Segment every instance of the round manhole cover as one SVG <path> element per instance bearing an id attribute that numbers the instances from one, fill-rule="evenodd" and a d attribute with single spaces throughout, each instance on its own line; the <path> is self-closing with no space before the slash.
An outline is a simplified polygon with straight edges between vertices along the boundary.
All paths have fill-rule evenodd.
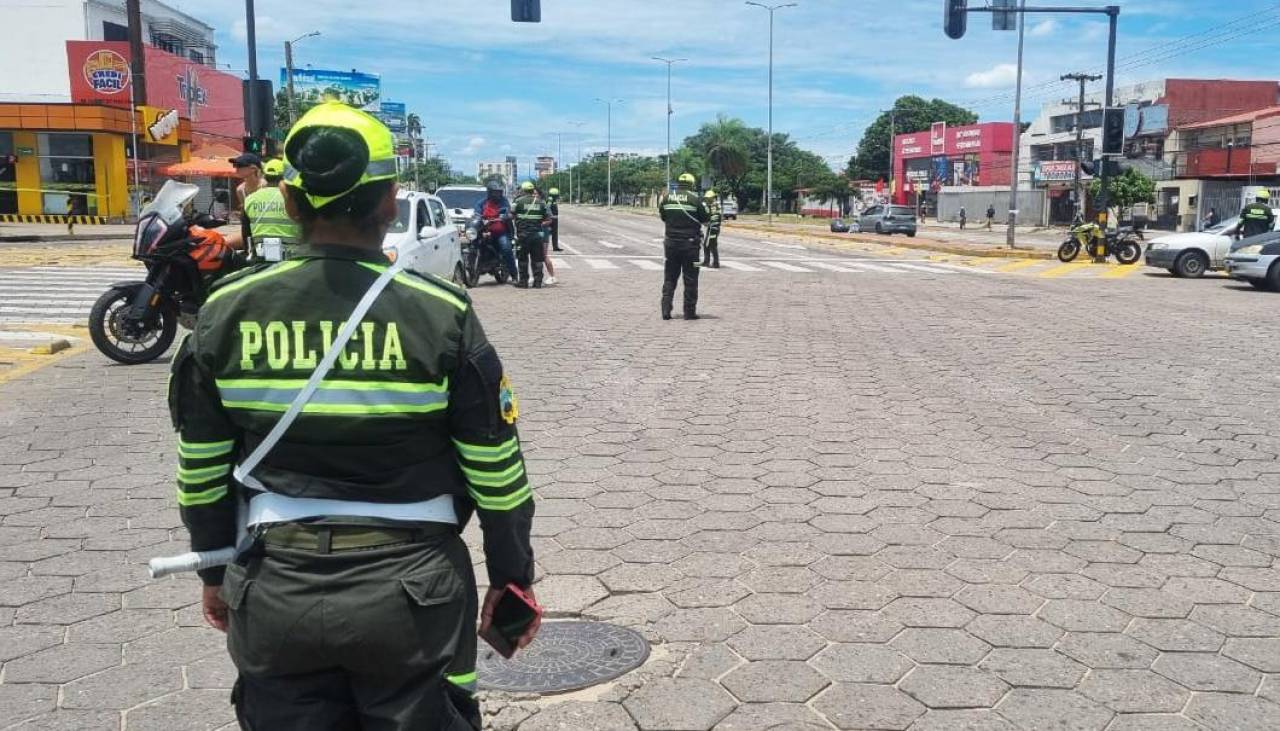
<path id="1" fill-rule="evenodd" d="M 533 645 L 507 660 L 482 643 L 477 663 L 479 689 L 515 692 L 553 693 L 581 689 L 614 679 L 643 664 L 649 654 L 649 644 L 641 635 L 630 629 L 604 623 L 579 621 L 544 622 Z"/>

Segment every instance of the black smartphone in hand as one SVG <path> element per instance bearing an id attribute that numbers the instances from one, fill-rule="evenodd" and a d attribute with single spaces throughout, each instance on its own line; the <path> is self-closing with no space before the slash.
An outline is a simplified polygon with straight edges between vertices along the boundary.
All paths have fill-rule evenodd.
<path id="1" fill-rule="evenodd" d="M 488 629 L 479 635 L 504 658 L 511 658 L 515 652 L 520 639 L 528 629 L 541 615 L 543 610 L 535 601 L 514 584 L 508 584 L 496 604 Z"/>

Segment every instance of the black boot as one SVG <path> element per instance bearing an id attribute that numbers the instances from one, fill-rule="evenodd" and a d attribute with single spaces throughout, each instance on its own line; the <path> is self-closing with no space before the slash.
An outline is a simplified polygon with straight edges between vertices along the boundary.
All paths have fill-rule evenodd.
<path id="1" fill-rule="evenodd" d="M 540 261 L 536 261 L 532 263 L 533 275 L 533 288 L 538 289 L 542 288 L 544 275 L 544 264 Z"/>
<path id="2" fill-rule="evenodd" d="M 696 320 L 700 319 L 699 315 L 694 312 L 690 311 L 686 311 L 684 315 L 684 320 Z"/>

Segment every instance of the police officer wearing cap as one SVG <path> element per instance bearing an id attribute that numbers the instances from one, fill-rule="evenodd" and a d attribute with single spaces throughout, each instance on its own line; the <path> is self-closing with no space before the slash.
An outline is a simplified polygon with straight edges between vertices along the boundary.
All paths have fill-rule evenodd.
<path id="1" fill-rule="evenodd" d="M 1270 206 L 1270 194 L 1265 188 L 1255 193 L 1255 200 L 1244 207 L 1240 215 L 1241 223 L 1238 233 L 1238 238 L 1242 239 L 1268 232 L 1273 230 L 1275 225 L 1275 216 Z"/>
<path id="2" fill-rule="evenodd" d="M 516 286 L 520 288 L 529 288 L 532 273 L 532 288 L 541 288 L 543 284 L 545 252 L 545 241 L 543 232 L 550 220 L 550 213 L 546 203 L 535 195 L 535 185 L 530 181 L 524 181 L 521 185 L 522 195 L 515 200 L 513 208 L 516 230 L 516 254 L 519 276 Z"/>
<path id="3" fill-rule="evenodd" d="M 301 231 L 297 223 L 290 218 L 286 210 L 284 195 L 280 188 L 284 172 L 284 162 L 278 159 L 267 160 L 263 167 L 265 186 L 248 195 L 244 202 L 244 214 L 241 227 L 243 239 L 258 258 L 278 260 L 276 256 L 264 256 L 264 242 L 268 239 L 279 240 L 283 248 L 282 255 L 286 259 L 294 254 L 301 240 Z"/>
<path id="4" fill-rule="evenodd" d="M 551 217 L 551 242 L 553 250 L 558 252 L 563 250 L 559 245 L 558 236 L 558 223 L 559 207 L 558 203 L 560 196 L 560 192 L 558 188 L 553 187 L 548 190 L 547 199 Z"/>
<path id="5" fill-rule="evenodd" d="M 709 217 L 705 239 L 702 266 L 720 269 L 718 242 L 722 224 L 722 214 L 716 191 L 710 188 L 704 194 L 704 200 L 708 209 Z"/>
<path id="6" fill-rule="evenodd" d="M 203 307 L 197 328 L 183 343 L 174 359 L 169 401 L 179 440 L 178 503 L 195 551 L 234 544 L 238 507 L 247 516 L 248 534 L 233 565 L 201 571 L 203 617 L 228 635 L 228 648 L 239 675 L 232 697 L 242 728 L 258 731 L 480 729 L 475 683 L 477 590 L 470 555 L 459 534 L 474 513 L 482 529 L 489 587 L 481 610 L 483 630 L 506 583 L 527 589 L 534 578 L 530 531 L 534 507 L 516 427 L 518 403 L 465 291 L 436 278 L 397 270 L 362 319 L 352 313 L 390 263 L 381 253 L 382 236 L 397 215 L 393 134 L 373 116 L 336 102 L 325 102 L 303 115 L 286 139 L 286 204 L 307 245 L 296 259 L 245 269 L 218 282 Z M 348 316 L 360 323 L 314 394 L 264 458 L 238 481 L 232 468 L 262 443 L 322 360 Z M 536 624 L 519 640 L 522 647 L 532 640 Z"/>
<path id="7" fill-rule="evenodd" d="M 661 303 L 661 315 L 664 320 L 670 320 L 676 286 L 682 275 L 684 284 L 684 316 L 687 321 L 699 319 L 696 312 L 698 296 L 698 263 L 702 241 L 702 225 L 708 223 L 710 216 L 702 198 L 692 189 L 696 182 L 693 174 L 685 173 L 678 177 L 676 190 L 663 196 L 659 204 L 660 216 L 665 225 L 664 250 L 665 257 L 664 280 Z"/>

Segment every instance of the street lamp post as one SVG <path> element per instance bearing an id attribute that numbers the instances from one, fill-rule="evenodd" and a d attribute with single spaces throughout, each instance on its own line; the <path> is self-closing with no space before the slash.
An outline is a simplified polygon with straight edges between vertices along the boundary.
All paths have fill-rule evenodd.
<path id="1" fill-rule="evenodd" d="M 657 61 L 667 64 L 667 108 L 666 112 L 667 122 L 667 131 L 666 178 L 666 187 L 668 191 L 670 190 L 671 172 L 671 119 L 673 112 L 671 101 L 671 93 L 672 65 L 679 62 L 685 62 L 689 60 L 684 58 L 674 59 L 670 59 L 654 56 L 651 59 Z"/>
<path id="2" fill-rule="evenodd" d="M 611 183 L 612 161 L 611 132 L 611 121 L 612 107 L 613 103 L 622 103 L 623 99 L 609 99 L 595 98 L 595 101 L 605 104 L 607 108 L 607 148 L 606 157 L 607 177 L 606 200 L 606 207 L 611 209 L 612 201 L 612 190 Z"/>
<path id="3" fill-rule="evenodd" d="M 895 202 L 894 200 L 896 192 L 895 185 L 896 176 L 895 159 L 896 115 L 896 100 L 895 106 L 889 110 L 882 110 L 882 113 L 888 113 L 890 117 L 889 158 L 890 169 L 889 174 L 889 200 L 891 204 Z"/>
<path id="4" fill-rule="evenodd" d="M 746 4 L 763 8 L 769 11 L 769 88 L 768 135 L 767 158 L 766 205 L 768 220 L 772 224 L 772 181 L 773 159 L 772 151 L 773 135 L 773 26 L 774 12 L 779 9 L 790 7 L 796 7 L 797 3 L 788 3 L 770 6 L 751 0 L 746 0 Z"/>
<path id="5" fill-rule="evenodd" d="M 569 124 L 577 129 L 575 135 L 577 143 L 577 150 L 575 166 L 581 166 L 581 127 L 587 123 L 583 121 L 574 121 Z M 570 167 L 570 198 L 571 202 L 575 201 L 573 190 L 573 167 Z M 580 203 L 581 173 L 579 170 L 578 189 L 578 200 Z"/>
<path id="6" fill-rule="evenodd" d="M 320 36 L 320 31 L 314 31 L 284 43 L 285 54 L 288 115 L 290 126 L 296 121 L 296 108 L 293 75 L 293 67 L 292 48 L 294 44 L 311 37 Z"/>

